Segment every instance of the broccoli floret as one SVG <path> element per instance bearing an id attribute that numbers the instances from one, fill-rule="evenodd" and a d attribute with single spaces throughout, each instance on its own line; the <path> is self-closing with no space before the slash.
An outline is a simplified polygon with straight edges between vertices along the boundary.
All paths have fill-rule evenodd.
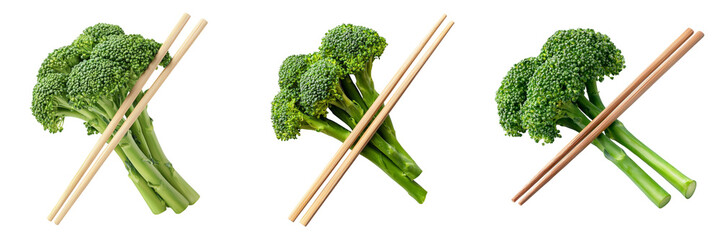
<path id="1" fill-rule="evenodd" d="M 301 75 L 306 71 L 309 65 L 307 59 L 308 55 L 302 54 L 288 56 L 285 60 L 284 60 L 280 68 L 279 73 L 279 80 L 278 82 L 280 89 L 297 89 L 299 85 L 298 84 L 300 80 Z"/>
<path id="2" fill-rule="evenodd" d="M 69 74 L 71 71 L 73 66 L 77 65 L 81 61 L 82 61 L 80 57 L 81 53 L 75 47 L 71 46 L 66 46 L 53 50 L 55 51 L 51 52 L 41 65 L 38 72 L 37 77 L 39 79 L 45 76 L 45 75 L 54 73 Z"/>
<path id="3" fill-rule="evenodd" d="M 327 59 L 321 59 L 312 64 L 301 77 L 300 82 L 300 104 L 305 109 L 305 113 L 315 117 L 324 117 L 328 114 L 328 109 L 332 104 L 348 112 L 355 122 L 359 121 L 365 111 L 346 95 L 341 86 L 341 82 L 345 75 L 343 74 L 341 69 L 333 60 Z"/>
<path id="4" fill-rule="evenodd" d="M 122 64 L 122 66 L 139 76 L 147 69 L 147 67 L 153 59 L 160 48 L 163 45 L 151 39 L 144 38 L 140 35 L 133 34 L 129 35 L 118 35 L 106 37 L 106 40 L 96 45 L 91 54 L 91 58 L 102 58 L 114 61 Z M 165 67 L 171 60 L 170 56 L 167 52 L 165 56 L 159 65 Z"/>
<path id="5" fill-rule="evenodd" d="M 281 90 L 274 98 L 272 102 L 272 108 L 271 119 L 276 136 L 279 140 L 286 141 L 292 139 L 296 139 L 300 135 L 300 131 L 304 126 L 302 112 L 296 107 L 297 99 L 299 95 L 297 89 L 289 89 L 287 90 Z"/>
<path id="6" fill-rule="evenodd" d="M 387 45 L 385 38 L 381 37 L 375 30 L 361 26 L 349 24 L 342 24 L 328 31 L 322 40 L 320 50 L 324 57 L 331 58 L 335 60 L 342 66 L 346 73 L 353 74 L 365 71 L 370 71 L 373 61 L 381 56 Z"/>
<path id="7" fill-rule="evenodd" d="M 526 92 L 528 81 L 533 75 L 540 64 L 538 60 L 534 57 L 530 57 L 523 60 L 512 67 L 504 78 L 501 86 L 497 92 L 496 99 L 501 125 L 508 136 L 520 136 L 527 131 L 522 125 L 521 112 L 521 108 L 526 100 Z"/>
<path id="8" fill-rule="evenodd" d="M 99 23 L 95 25 L 87 28 L 86 28 L 80 36 L 79 36 L 73 41 L 72 46 L 76 47 L 81 54 L 81 58 L 84 60 L 90 58 L 93 48 L 98 44 L 106 40 L 110 36 L 121 35 L 125 34 L 122 28 L 116 25 L 109 24 L 103 23 Z"/>
<path id="9" fill-rule="evenodd" d="M 102 105 L 104 109 L 113 111 L 106 114 L 111 118 L 115 111 L 107 108 L 114 107 L 106 105 L 116 103 L 115 99 L 123 98 L 132 86 L 128 71 L 122 67 L 120 63 L 101 58 L 93 58 L 82 62 L 73 68 L 73 70 L 69 76 L 67 82 L 68 97 L 76 108 L 83 109 L 91 108 L 97 104 Z"/>
<path id="10" fill-rule="evenodd" d="M 58 73 L 49 73 L 39 78 L 38 81 L 33 90 L 33 97 L 31 110 L 37 121 L 42 125 L 44 129 L 52 133 L 56 133 L 63 130 L 63 124 L 65 115 L 61 112 L 72 112 L 72 109 L 66 99 L 66 87 L 67 75 Z M 79 114 L 76 116 L 83 116 Z"/>

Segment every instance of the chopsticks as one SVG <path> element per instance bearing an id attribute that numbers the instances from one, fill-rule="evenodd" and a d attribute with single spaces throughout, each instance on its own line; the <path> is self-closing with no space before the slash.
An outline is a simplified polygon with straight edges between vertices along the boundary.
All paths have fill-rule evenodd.
<path id="1" fill-rule="evenodd" d="M 109 122 L 107 127 L 93 147 L 78 171 L 65 190 L 47 218 L 51 222 L 58 212 L 70 195 L 82 177 L 91 165 L 107 141 L 109 139 L 129 108 L 142 90 L 143 87 L 156 68 L 162 60 L 169 48 L 178 36 L 190 17 L 187 13 L 184 13 L 162 45 L 158 52 L 145 71 L 139 78 L 121 105 L 111 121 Z"/>
<path id="2" fill-rule="evenodd" d="M 703 32 L 697 32 L 693 35 L 693 30 L 689 28 L 685 31 L 648 67 L 606 108 L 595 118 L 570 142 L 518 193 L 511 199 L 515 202 L 518 201 L 519 205 L 522 205 L 559 172 L 608 127 L 644 93 L 704 36 Z"/>
<path id="3" fill-rule="evenodd" d="M 115 148 L 145 108 L 149 102 L 190 47 L 197 38 L 207 24 L 207 20 L 201 19 L 180 47 L 168 65 L 163 70 L 135 107 L 131 113 L 126 119 L 101 154 L 99 159 L 94 163 L 65 204 L 53 222 L 58 225 L 77 200 L 99 169 Z M 173 30 L 168 38 L 159 51 L 160 59 L 164 56 L 171 44 L 187 21 L 189 16 L 185 13 L 180 21 Z M 139 89 L 133 98 L 127 97 L 124 103 L 128 101 L 133 102 L 145 83 L 141 84 L 139 79 L 139 83 L 134 86 L 133 90 Z M 144 72 L 143 76 L 147 75 L 143 81 L 147 80 L 159 62 L 152 65 Z M 129 106 L 124 111 L 121 109 L 116 113 L 113 120 L 120 115 L 120 120 Z M 115 127 L 107 126 L 111 133 Z M 109 135 L 105 139 L 101 139 L 103 143 L 108 139 Z M 63 199 L 58 203 L 62 206 Z M 94 157 L 87 156 L 92 160 Z M 92 151 L 97 151 L 94 147 Z M 79 170 L 80 176 L 82 171 Z M 90 160 L 91 164 L 94 161 Z"/>
<path id="4" fill-rule="evenodd" d="M 424 55 L 398 89 L 365 131 L 349 155 L 326 185 L 300 221 L 305 227 L 316 213 L 343 176 L 374 134 L 405 91 L 448 32 L 454 23 L 451 21 L 446 26 L 433 43 L 426 51 Z M 410 65 L 440 26 L 445 19 L 445 13 L 441 18 L 434 26 L 432 30 L 422 41 L 419 45 L 404 63 L 383 91 L 374 102 L 343 144 L 324 171 L 298 205 L 289 218 L 292 221 L 294 221 L 327 177 L 338 162 L 348 150 L 355 141 L 359 134 L 364 130 L 366 125 L 375 114 L 381 106 Z"/>

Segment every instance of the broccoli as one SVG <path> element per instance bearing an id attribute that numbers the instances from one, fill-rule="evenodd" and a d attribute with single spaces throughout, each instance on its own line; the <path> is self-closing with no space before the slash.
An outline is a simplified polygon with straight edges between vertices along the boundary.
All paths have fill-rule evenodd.
<path id="1" fill-rule="evenodd" d="M 496 95 L 500 124 L 508 136 L 519 137 L 526 132 L 535 142 L 553 143 L 556 138 L 561 137 L 558 126 L 562 126 L 579 132 L 590 123 L 590 119 L 598 115 L 605 107 L 601 101 L 596 84 L 608 77 L 612 79 L 625 67 L 624 57 L 607 35 L 588 29 L 560 30 L 549 37 L 538 56 L 526 58 L 513 66 L 504 78 Z M 630 133 L 621 122 L 617 121 L 594 140 L 593 144 L 603 152 L 605 157 L 612 162 L 632 180 L 657 207 L 662 208 L 670 199 L 670 195 L 643 171 L 613 140 L 619 143 L 638 156 L 665 178 L 688 198 L 692 195 L 695 188 L 695 182 L 682 174 Z"/>
<path id="2" fill-rule="evenodd" d="M 384 38 L 372 29 L 348 24 L 343 24 L 328 31 L 322 40 L 318 52 L 288 56 L 280 66 L 278 83 L 280 90 L 272 102 L 271 117 L 276 137 L 284 141 L 298 138 L 301 129 L 313 130 L 324 133 L 343 142 L 349 133 L 345 128 L 327 117 L 329 112 L 345 124 L 349 129 L 353 129 L 363 116 L 378 95 L 373 86 L 371 71 L 373 61 L 380 56 L 387 45 Z M 420 168 L 399 143 L 390 121 L 387 118 L 382 127 L 372 137 L 370 143 L 361 153 L 379 167 L 410 194 L 417 202 L 422 203 L 427 192 L 414 181 L 422 172 Z"/>
<path id="3" fill-rule="evenodd" d="M 43 128 L 51 133 L 62 132 L 65 117 L 72 117 L 83 120 L 89 134 L 103 132 L 130 90 L 158 52 L 161 44 L 151 39 L 146 39 L 139 35 L 126 35 L 120 27 L 115 25 L 101 23 L 85 29 L 81 35 L 70 45 L 59 48 L 50 53 L 41 65 L 37 75 L 37 82 L 33 90 L 32 113 Z M 115 149 L 128 171 L 129 176 L 154 214 L 162 213 L 168 207 L 179 213 L 198 200 L 199 195 L 173 168 L 160 146 L 147 110 L 146 108 Z M 167 53 L 160 65 L 165 66 L 170 63 L 171 56 Z M 143 98 L 141 94 L 135 101 Z"/>

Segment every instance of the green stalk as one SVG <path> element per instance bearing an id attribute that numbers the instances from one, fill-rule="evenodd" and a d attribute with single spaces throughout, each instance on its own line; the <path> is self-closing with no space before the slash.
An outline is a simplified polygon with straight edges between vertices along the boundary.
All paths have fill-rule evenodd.
<path id="1" fill-rule="evenodd" d="M 648 147 L 625 128 L 622 122 L 616 120 L 606 131 L 608 136 L 628 149 L 644 161 L 648 165 L 657 172 L 688 199 L 692 196 L 695 191 L 696 185 L 696 181 L 689 178 Z M 582 111 L 591 117 L 595 118 L 603 110 L 585 98 L 581 97 L 577 102 Z"/>
<path id="2" fill-rule="evenodd" d="M 152 188 L 150 188 L 148 184 L 145 180 L 132 165 L 128 158 L 122 150 L 118 146 L 115 149 L 116 154 L 123 160 L 125 166 L 128 171 L 128 176 L 134 184 L 138 190 L 153 214 L 159 214 L 163 212 L 167 209 L 165 202 L 158 196 Z"/>
<path id="3" fill-rule="evenodd" d="M 155 161 L 155 166 L 164 178 L 187 199 L 190 205 L 191 205 L 198 201 L 199 195 L 182 177 L 179 173 L 177 173 L 165 154 L 158 140 L 153 127 L 152 120 L 147 112 L 147 108 L 142 112 L 137 121 L 141 126 L 145 142 L 149 145 L 150 155 Z"/>
<path id="4" fill-rule="evenodd" d="M 145 156 L 132 138 L 130 134 L 125 134 L 119 144 L 120 148 L 124 151 L 130 161 L 140 174 L 156 192 L 175 213 L 180 213 L 186 209 L 189 204 L 188 200 L 173 187 L 160 173 L 153 165 L 152 161 L 146 156 Z"/>
<path id="5" fill-rule="evenodd" d="M 356 86 L 353 82 L 349 75 L 346 75 L 341 79 L 340 84 L 343 91 L 348 97 L 362 108 L 363 108 L 364 112 L 368 110 L 368 105 L 366 105 Z"/>
<path id="6" fill-rule="evenodd" d="M 361 71 L 354 74 L 358 87 L 363 95 L 363 99 L 353 99 L 353 95 L 348 95 L 354 100 L 364 102 L 369 106 L 375 101 L 379 94 L 374 87 L 374 85 L 371 73 L 372 67 L 372 62 L 370 62 L 364 71 Z M 413 159 L 403 147 L 397 139 L 397 136 L 390 116 L 387 116 L 377 132 L 389 143 L 394 146 L 397 150 L 410 159 Z"/>
<path id="7" fill-rule="evenodd" d="M 586 82 L 586 91 L 587 91 L 590 102 L 596 105 L 597 106 L 604 106 L 604 105 L 600 97 L 600 94 L 597 85 L 597 81 L 593 80 L 591 81 Z"/>
<path id="8" fill-rule="evenodd" d="M 427 193 L 421 186 L 411 179 L 402 171 L 389 159 L 382 153 L 367 145 L 361 152 L 361 155 L 376 165 L 404 189 L 412 197 L 419 203 L 423 203 Z M 321 132 L 342 142 L 347 138 L 350 133 L 349 131 L 334 122 L 327 119 L 317 119 L 309 117 L 306 117 L 306 122 L 309 124 L 303 128 Z"/>
<path id="9" fill-rule="evenodd" d="M 614 143 L 605 135 L 601 134 L 592 142 L 596 147 L 603 152 L 605 157 L 613 163 L 632 180 L 637 187 L 660 209 L 669 202 L 671 196 L 635 163 L 626 154 L 619 146 Z M 571 115 L 572 120 L 565 121 L 559 120 L 560 124 L 579 132 L 591 121 L 577 108 Z"/>
<path id="10" fill-rule="evenodd" d="M 118 145 L 114 150 L 123 162 L 128 173 L 128 176 L 136 187 L 153 214 L 160 214 L 166 210 L 166 204 L 149 185 L 132 164 L 127 155 Z M 85 111 L 79 118 L 89 123 L 100 132 L 104 132 L 107 127 L 107 122 L 100 119 L 100 117 L 95 114 L 83 110 L 79 111 Z"/>
<path id="11" fill-rule="evenodd" d="M 411 179 L 417 178 L 422 172 L 420 168 L 409 156 L 405 155 L 394 146 L 390 144 L 377 133 L 375 133 L 369 142 L 384 154 Z M 330 107 L 331 112 L 352 129 L 356 128 L 356 122 L 348 112 L 335 106 Z"/>
<path id="12" fill-rule="evenodd" d="M 151 155 L 149 145 L 147 142 L 143 132 L 142 127 L 138 120 L 136 120 L 131 126 L 131 134 L 138 145 L 142 151 L 146 156 L 150 156 L 153 162 L 158 161 L 153 157 Z M 127 112 L 125 116 L 129 116 L 132 111 L 134 110 L 134 106 L 131 106 Z"/>

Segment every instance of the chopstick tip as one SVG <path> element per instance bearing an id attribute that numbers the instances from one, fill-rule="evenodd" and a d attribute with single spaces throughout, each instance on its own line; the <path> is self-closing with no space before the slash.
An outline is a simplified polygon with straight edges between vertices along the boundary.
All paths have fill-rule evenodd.
<path id="1" fill-rule="evenodd" d="M 702 31 L 698 31 L 697 30 L 696 35 L 699 35 L 699 38 L 701 38 L 705 36 L 705 35 Z"/>

